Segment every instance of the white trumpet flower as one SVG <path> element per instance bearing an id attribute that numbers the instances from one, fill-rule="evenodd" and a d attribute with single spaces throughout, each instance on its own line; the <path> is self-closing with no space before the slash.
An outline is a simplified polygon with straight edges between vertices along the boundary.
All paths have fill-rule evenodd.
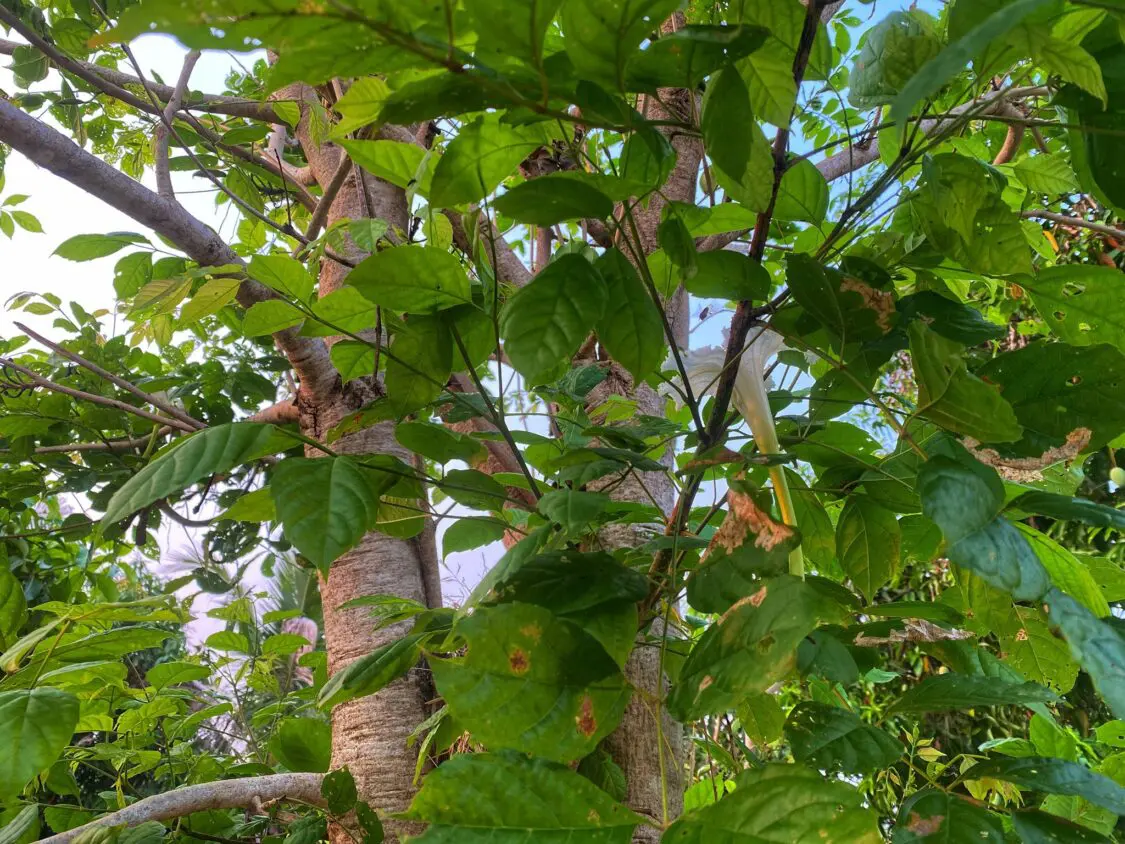
<path id="1" fill-rule="evenodd" d="M 765 454 L 776 454 L 781 452 L 773 417 L 768 402 L 769 385 L 765 373 L 770 361 L 783 348 L 783 338 L 776 332 L 762 326 L 748 334 L 747 344 L 739 360 L 732 397 L 734 406 L 747 422 L 759 451 Z M 711 346 L 688 351 L 684 358 L 684 365 L 692 393 L 697 397 L 715 393 L 725 363 L 725 352 L 723 348 Z M 791 496 L 782 465 L 769 466 L 769 472 L 783 522 L 795 527 L 797 522 Z M 799 546 L 790 555 L 790 570 L 792 574 L 803 575 L 803 558 Z"/>

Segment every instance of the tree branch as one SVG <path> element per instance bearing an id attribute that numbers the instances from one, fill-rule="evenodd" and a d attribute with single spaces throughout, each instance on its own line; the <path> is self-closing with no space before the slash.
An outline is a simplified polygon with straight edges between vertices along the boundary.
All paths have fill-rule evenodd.
<path id="1" fill-rule="evenodd" d="M 188 786 L 145 798 L 125 808 L 68 831 L 41 840 L 40 844 L 69 844 L 85 832 L 95 827 L 122 826 L 132 827 L 148 821 L 162 821 L 202 811 L 248 807 L 277 800 L 290 800 L 320 806 L 326 805 L 321 793 L 322 774 L 306 773 L 287 773 L 240 779 L 224 780 Z"/>
<path id="2" fill-rule="evenodd" d="M 121 401 L 64 386 L 39 375 L 32 370 L 7 358 L 0 357 L 0 366 L 21 373 L 32 381 L 35 386 L 78 399 L 117 409 L 165 426 L 169 426 L 188 433 L 193 433 L 197 430 L 194 426 L 177 419 L 171 419 L 142 409 Z"/>
<path id="3" fill-rule="evenodd" d="M 183 107 L 188 109 L 273 123 L 277 118 L 271 104 L 232 96 L 205 94 L 189 98 Z M 49 60 L 59 69 L 69 72 L 97 86 L 88 76 L 98 77 L 118 89 L 131 85 L 140 86 L 141 80 L 130 74 L 85 61 L 71 60 L 65 65 L 60 65 L 49 55 Z M 169 85 L 152 84 L 152 89 L 163 103 L 169 101 L 175 89 Z M 0 54 L 12 55 L 15 49 L 24 45 L 18 42 L 0 38 Z"/>
<path id="4" fill-rule="evenodd" d="M 315 238 L 327 219 L 332 205 L 352 168 L 352 161 L 346 153 L 341 153 L 341 161 L 331 180 L 324 190 L 321 198 L 311 216 L 305 236 L 306 240 L 311 241 Z"/>
<path id="5" fill-rule="evenodd" d="M 21 331 L 58 354 L 87 369 L 102 378 L 131 393 L 151 405 L 163 411 L 169 415 L 197 429 L 206 428 L 206 424 L 194 418 L 171 403 L 144 391 L 125 379 L 111 373 L 81 356 L 49 340 L 17 321 L 14 325 Z"/>
<path id="6" fill-rule="evenodd" d="M 293 399 L 287 399 L 255 412 L 242 421 L 261 423 L 280 424 L 295 423 L 299 421 L 299 408 Z"/>
<path id="7" fill-rule="evenodd" d="M 201 55 L 200 50 L 190 50 L 185 57 L 179 78 L 171 96 L 168 100 L 162 115 L 163 123 L 156 128 L 155 171 L 159 195 L 168 199 L 174 199 L 174 193 L 169 166 L 169 128 L 175 114 L 179 111 L 193 70 Z"/>
<path id="8" fill-rule="evenodd" d="M 481 212 L 478 216 L 478 231 L 489 247 L 486 251 L 486 256 L 491 263 L 494 254 L 497 266 L 493 268 L 499 280 L 511 284 L 516 287 L 523 287 L 532 280 L 532 273 L 515 253 L 503 237 L 497 235 L 486 215 Z M 450 221 L 455 244 L 468 256 L 473 257 L 472 244 L 461 214 L 448 208 L 442 210 Z"/>
<path id="9" fill-rule="evenodd" d="M 33 452 L 37 454 L 45 454 L 108 451 L 126 451 L 146 446 L 154 435 L 151 434 L 130 439 L 112 440 L 101 442 L 90 442 L 63 444 L 37 447 Z M 163 426 L 155 432 L 155 437 L 163 437 L 175 430 L 169 426 Z"/>
<path id="10" fill-rule="evenodd" d="M 1032 209 L 1020 213 L 1021 217 L 1028 219 L 1038 219 L 1047 220 L 1062 225 L 1083 228 L 1115 238 L 1125 238 L 1125 230 L 1104 224 L 1088 221 L 1079 217 L 1075 217 L 1042 209 Z"/>
<path id="11" fill-rule="evenodd" d="M 201 266 L 242 265 L 242 260 L 216 233 L 175 203 L 170 203 L 117 169 L 79 147 L 63 134 L 44 124 L 4 100 L 0 100 L 0 142 L 7 143 L 34 163 L 98 198 L 169 240 Z M 275 338 L 302 381 L 302 387 L 319 396 L 331 388 L 338 376 L 329 358 L 327 348 L 320 338 L 301 337 L 295 327 L 274 334 Z M 272 291 L 257 282 L 247 279 L 239 286 L 238 301 L 244 308 L 277 296 Z"/>

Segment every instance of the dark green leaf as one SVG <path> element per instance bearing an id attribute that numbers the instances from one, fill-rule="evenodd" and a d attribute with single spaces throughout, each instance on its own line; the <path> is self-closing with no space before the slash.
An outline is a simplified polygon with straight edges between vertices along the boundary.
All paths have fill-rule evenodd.
<path id="1" fill-rule="evenodd" d="M 426 833 L 416 840 L 421 844 L 462 844 L 476 838 L 502 844 L 555 839 L 573 844 L 628 844 L 642 818 L 622 806 L 588 780 L 564 766 L 511 753 L 458 754 L 432 771 L 406 813 L 409 818 L 431 824 Z M 462 799 L 471 792 L 473 800 Z"/>
<path id="2" fill-rule="evenodd" d="M 615 361 L 622 365 L 638 383 L 659 367 L 665 356 L 665 342 L 663 322 L 656 306 L 633 266 L 621 252 L 615 249 L 608 249 L 594 265 L 604 280 L 607 292 L 607 302 L 604 315 L 595 325 L 599 341 L 605 346 Z"/>
<path id="3" fill-rule="evenodd" d="M 784 729 L 795 760 L 829 772 L 837 770 L 852 774 L 866 773 L 888 766 L 901 756 L 904 749 L 900 742 L 882 730 L 864 723 L 859 717 L 843 708 L 805 700 L 790 713 Z"/>
<path id="4" fill-rule="evenodd" d="M 687 584 L 688 603 L 699 612 L 723 613 L 738 601 L 760 589 L 765 579 L 788 572 L 789 554 L 798 542 L 795 538 L 780 543 L 768 550 L 748 540 L 730 551 L 717 544 L 711 547 L 701 564 L 690 574 Z"/>
<path id="5" fill-rule="evenodd" d="M 692 295 L 707 298 L 716 298 L 738 301 L 744 300 L 761 301 L 768 297 L 772 281 L 768 273 L 760 263 L 739 252 L 728 250 L 713 250 L 696 255 L 696 273 L 685 280 L 685 286 Z"/>
<path id="6" fill-rule="evenodd" d="M 450 253 L 437 247 L 412 245 L 385 249 L 365 259 L 348 274 L 347 281 L 374 304 L 394 310 L 420 314 L 430 313 L 471 302 L 469 281 L 457 258 Z"/>
<path id="7" fill-rule="evenodd" d="M 851 76 L 848 97 L 850 102 L 859 109 L 868 109 L 892 103 L 897 95 L 922 66 L 940 52 L 942 45 L 929 16 L 919 12 L 892 12 L 865 34 L 865 42 L 856 59 Z"/>
<path id="8" fill-rule="evenodd" d="M 974 842 L 981 844 L 1005 844 L 1004 829 L 999 817 L 964 798 L 935 789 L 924 789 L 913 794 L 902 803 L 894 831 L 893 844 L 956 844 Z"/>
<path id="9" fill-rule="evenodd" d="M 837 522 L 836 543 L 839 563 L 858 589 L 870 602 L 879 589 L 896 576 L 901 564 L 901 535 L 895 515 L 865 495 L 853 494 L 848 498 Z"/>
<path id="10" fill-rule="evenodd" d="M 566 36 L 566 49 L 579 78 L 605 84 L 619 90 L 625 90 L 627 64 L 643 41 L 659 31 L 661 23 L 678 5 L 678 0 L 567 0 L 562 9 L 561 20 Z"/>
<path id="11" fill-rule="evenodd" d="M 538 502 L 539 510 L 550 520 L 562 526 L 567 533 L 573 536 L 581 535 L 589 530 L 593 522 L 599 518 L 609 505 L 610 500 L 607 494 L 560 489 L 545 493 Z"/>
<path id="12" fill-rule="evenodd" d="M 895 307 L 904 320 L 922 319 L 934 333 L 964 345 L 973 346 L 999 338 L 1005 334 L 1004 328 L 986 320 L 978 310 L 932 291 L 921 291 L 899 299 Z"/>
<path id="13" fill-rule="evenodd" d="M 329 770 L 331 753 L 331 729 L 327 723 L 318 719 L 293 717 L 283 719 L 278 725 L 270 742 L 270 750 L 282 765 L 294 772 L 324 772 Z"/>
<path id="14" fill-rule="evenodd" d="M 785 716 L 775 696 L 767 693 L 752 693 L 737 707 L 737 715 L 743 731 L 756 746 L 764 746 L 772 743 L 782 737 Z"/>
<path id="15" fill-rule="evenodd" d="M 950 673 L 928 677 L 905 693 L 890 709 L 894 712 L 930 712 L 953 711 L 981 706 L 1029 705 L 1054 702 L 1058 697 L 1048 689 L 1035 683 L 1015 683 L 1003 682 L 994 678 Z"/>
<path id="16" fill-rule="evenodd" d="M 0 692 L 0 745 L 7 749 L 0 756 L 0 794 L 6 799 L 14 796 L 35 776 L 53 763 L 70 740 L 79 718 L 79 700 L 73 695 L 55 688 L 39 687 L 34 689 Z"/>
<path id="17" fill-rule="evenodd" d="M 5 643 L 13 640 L 21 627 L 27 615 L 27 604 L 21 583 L 8 569 L 0 569 L 0 641 Z"/>
<path id="18" fill-rule="evenodd" d="M 385 381 L 388 405 L 395 416 L 402 417 L 432 402 L 440 396 L 452 371 L 453 361 L 453 339 L 447 326 L 439 317 L 414 315 L 409 319 L 403 329 L 396 334 L 389 350 Z"/>
<path id="19" fill-rule="evenodd" d="M 462 517 L 446 530 L 442 538 L 442 547 L 443 557 L 453 553 L 478 548 L 503 538 L 506 530 L 504 523 L 493 519 L 481 519 L 469 517 Z"/>
<path id="20" fill-rule="evenodd" d="M 493 205 L 498 212 L 520 222 L 543 226 L 550 226 L 563 221 L 579 219 L 606 219 L 613 212 L 613 201 L 600 190 L 577 174 L 560 172 L 545 175 L 523 182 L 496 198 Z"/>
<path id="21" fill-rule="evenodd" d="M 1076 824 L 1051 814 L 1036 810 L 1023 810 L 1012 813 L 1013 828 L 1025 844 L 1111 844 L 1111 839 L 1090 828 Z"/>
<path id="22" fill-rule="evenodd" d="M 707 153 L 714 163 L 738 183 L 745 178 L 750 159 L 753 137 L 758 130 L 750 104 L 749 92 L 739 72 L 734 67 L 727 67 L 713 75 L 708 85 L 703 101 L 700 124 Z"/>
<path id="23" fill-rule="evenodd" d="M 467 436 L 457 433 L 442 425 L 426 422 L 401 422 L 395 428 L 395 439 L 407 449 L 442 464 L 458 459 L 472 465 L 485 456 L 485 448 L 481 443 Z"/>
<path id="24" fill-rule="evenodd" d="M 644 575 L 617 562 L 612 556 L 602 552 L 584 553 L 566 551 L 544 553 L 526 562 L 499 581 L 493 589 L 495 600 L 503 602 L 512 601 L 534 604 L 545 607 L 560 615 L 568 615 L 607 605 L 634 604 L 648 595 L 648 580 Z"/>
<path id="25" fill-rule="evenodd" d="M 1120 299 L 1120 271 L 1098 265 L 1068 264 L 1043 269 L 1032 279 L 1021 280 L 1021 285 L 1028 290 L 1039 313 L 1055 335 L 1073 346 L 1085 346 L 1108 343 L 1125 352 L 1125 312 Z"/>
<path id="26" fill-rule="evenodd" d="M 798 158 L 790 161 L 783 175 L 780 185 L 773 218 L 781 220 L 806 221 L 818 226 L 824 221 L 828 211 L 829 189 L 826 179 L 812 162 L 805 158 Z"/>
<path id="27" fill-rule="evenodd" d="M 628 90 L 656 93 L 660 88 L 669 87 L 696 88 L 708 75 L 755 51 L 763 44 L 768 33 L 763 27 L 743 25 L 713 25 L 688 24 L 672 32 L 664 34 L 628 60 L 626 71 L 626 85 Z M 748 95 L 742 102 L 748 104 Z"/>
<path id="28" fill-rule="evenodd" d="M 508 495 L 504 487 L 491 477 L 477 470 L 449 470 L 445 475 L 441 488 L 450 498 L 465 506 L 481 510 L 501 510 Z"/>
<path id="29" fill-rule="evenodd" d="M 231 423 L 211 427 L 192 435 L 158 457 L 123 484 L 110 500 L 103 518 L 107 524 L 111 524 L 174 493 L 179 492 L 205 477 L 226 472 L 238 465 L 257 459 L 278 450 L 279 443 L 275 436 L 276 428 L 270 424 L 247 423 Z M 280 443 L 281 448 L 287 447 L 290 443 Z"/>
<path id="30" fill-rule="evenodd" d="M 458 621 L 454 632 L 465 639 L 469 647 L 464 657 L 430 660 L 435 682 L 455 718 L 486 746 L 519 750 L 563 762 L 582 758 L 617 726 L 631 692 L 617 664 L 590 634 L 539 606 L 512 603 L 480 608 Z"/>
<path id="31" fill-rule="evenodd" d="M 607 300 L 606 284 L 589 262 L 581 255 L 567 255 L 553 261 L 528 284 L 507 301 L 500 315 L 500 329 L 506 352 L 514 367 L 533 384 L 538 383 L 565 360 L 569 360 L 605 312 Z"/>
<path id="32" fill-rule="evenodd" d="M 963 778 L 971 780 L 989 777 L 1010 782 L 1022 788 L 1054 794 L 1080 796 L 1119 815 L 1125 813 L 1125 788 L 1108 778 L 1077 763 L 1055 758 L 1037 757 L 1014 758 L 1000 757 L 979 763 L 963 773 Z"/>
<path id="33" fill-rule="evenodd" d="M 819 842 L 823 844 L 878 844 L 882 841 L 875 814 L 862 806 L 862 799 L 858 791 L 842 781 L 825 779 L 819 774 L 800 765 L 772 763 L 759 768 L 744 771 L 737 777 L 735 790 L 715 803 L 688 813 L 670 827 L 661 839 L 662 844 L 753 844 L 760 842 Z"/>
<path id="34" fill-rule="evenodd" d="M 358 795 L 354 779 L 346 767 L 334 770 L 325 775 L 321 785 L 321 794 L 326 801 L 328 810 L 335 815 L 342 815 L 350 810 L 355 806 Z"/>

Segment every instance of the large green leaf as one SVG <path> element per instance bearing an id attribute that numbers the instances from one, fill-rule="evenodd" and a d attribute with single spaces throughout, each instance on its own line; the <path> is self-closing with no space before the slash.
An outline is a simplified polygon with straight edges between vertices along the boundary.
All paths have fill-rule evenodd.
<path id="1" fill-rule="evenodd" d="M 750 104 L 748 89 L 738 71 L 731 66 L 713 75 L 708 84 L 701 111 L 700 124 L 707 153 L 716 165 L 737 182 L 743 182 L 749 164 L 755 133 L 759 131 Z"/>
<path id="2" fill-rule="evenodd" d="M 761 692 L 796 666 L 796 647 L 818 624 L 842 621 L 846 613 L 841 606 L 809 582 L 785 575 L 766 582 L 754 594 L 743 599 L 700 637 L 681 669 L 679 678 L 668 699 L 668 710 L 680 721 L 690 721 L 707 714 L 733 708 L 752 692 Z"/>
<path id="3" fill-rule="evenodd" d="M 901 533 L 894 514 L 874 501 L 869 495 L 854 494 L 848 498 L 837 522 L 836 533 L 837 557 L 842 568 L 858 589 L 869 601 L 873 600 L 876 592 L 896 575 L 901 563 Z"/>
<path id="4" fill-rule="evenodd" d="M 0 643 L 6 644 L 14 638 L 22 625 L 27 613 L 27 604 L 21 583 L 8 569 L 0 569 Z"/>
<path id="5" fill-rule="evenodd" d="M 1022 430 L 1015 411 L 1003 393 L 984 380 L 969 373 L 958 344 L 928 329 L 922 321 L 912 323 L 909 330 L 914 371 L 918 386 L 918 413 L 946 429 L 985 442 L 1009 442 L 1020 438 Z"/>
<path id="6" fill-rule="evenodd" d="M 531 759 L 515 753 L 458 753 L 429 773 L 406 814 L 411 819 L 431 824 L 427 831 L 415 840 L 422 844 L 463 844 L 487 841 L 497 844 L 521 844 L 532 840 L 573 844 L 630 844 L 633 829 L 644 819 L 619 804 L 590 781 L 566 767 L 541 759 Z"/>
<path id="7" fill-rule="evenodd" d="M 1028 705 L 1054 702 L 1058 697 L 1048 689 L 1035 683 L 1011 683 L 984 676 L 970 676 L 950 673 L 928 677 L 908 691 L 893 704 L 891 712 L 930 712 L 953 711 L 981 706 Z"/>
<path id="8" fill-rule="evenodd" d="M 1076 521 L 1099 527 L 1110 527 L 1120 530 L 1125 530 L 1125 511 L 1121 510 L 1086 499 L 1037 490 L 1031 490 L 1020 495 L 1007 505 L 1007 509 L 1025 513 L 1043 515 L 1053 519 L 1068 521 Z"/>
<path id="9" fill-rule="evenodd" d="M 369 476 L 347 456 L 317 458 L 291 458 L 284 460 L 275 467 L 271 484 L 277 515 L 283 526 L 287 539 L 316 566 L 324 568 L 359 542 L 375 523 L 381 491 Z"/>
<path id="10" fill-rule="evenodd" d="M 552 139 L 541 123 L 515 127 L 500 121 L 500 113 L 492 112 L 478 117 L 459 131 L 436 166 L 431 185 L 430 200 L 436 206 L 449 207 L 471 203 L 484 198 L 498 187 L 530 153 Z"/>
<path id="11" fill-rule="evenodd" d="M 998 514 L 1003 504 L 1003 490 L 996 472 L 978 463 L 962 463 L 943 456 L 930 458 L 919 473 L 917 489 L 921 498 L 924 514 L 940 527 L 948 543 L 947 555 L 950 560 L 970 569 L 991 585 L 1010 593 L 1018 600 L 1039 600 L 1050 586 L 1048 573 L 1018 530 Z"/>
<path id="12" fill-rule="evenodd" d="M 857 108 L 866 109 L 890 104 L 905 85 L 925 63 L 937 55 L 942 45 L 929 16 L 919 12 L 893 12 L 865 33 L 865 42 L 855 61 L 848 91 L 849 101 Z"/>
<path id="13" fill-rule="evenodd" d="M 663 322 L 657 306 L 641 281 L 635 268 L 619 250 L 609 248 L 598 260 L 595 266 L 604 281 L 607 293 L 605 313 L 595 326 L 599 340 L 610 353 L 613 359 L 628 370 L 637 384 L 658 368 L 665 358 L 665 340 Z"/>
<path id="14" fill-rule="evenodd" d="M 57 758 L 72 736 L 79 717 L 79 700 L 73 695 L 55 688 L 40 687 L 35 689 L 4 692 L 0 693 L 0 745 L 5 749 L 0 755 L 0 794 L 5 798 L 13 797 L 36 775 L 50 766 Z"/>
<path id="15" fill-rule="evenodd" d="M 1112 627 L 1098 619 L 1076 600 L 1056 589 L 1051 589 L 1046 596 L 1050 621 L 1062 631 L 1075 657 L 1090 676 L 1113 713 L 1119 718 L 1125 718 L 1125 639 Z"/>
<path id="16" fill-rule="evenodd" d="M 613 210 L 613 201 L 588 180 L 584 180 L 581 173 L 558 172 L 545 175 L 524 182 L 510 189 L 496 199 L 493 204 L 497 211 L 517 221 L 542 226 L 550 226 L 563 221 L 588 218 L 598 220 L 608 218 Z"/>
<path id="17" fill-rule="evenodd" d="M 82 262 L 111 255 L 131 244 L 147 242 L 142 235 L 129 232 L 113 232 L 106 234 L 86 234 L 73 236 L 55 248 L 54 254 L 71 261 Z"/>
<path id="18" fill-rule="evenodd" d="M 483 459 L 486 453 L 483 444 L 465 435 L 460 434 L 443 425 L 420 421 L 400 422 L 395 429 L 395 438 L 402 446 L 415 453 L 443 464 L 456 460 L 463 461 L 472 465 Z"/>
<path id="19" fill-rule="evenodd" d="M 795 158 L 789 161 L 780 183 L 778 195 L 774 211 L 774 218 L 779 220 L 802 221 L 809 222 L 817 226 L 824 222 L 829 207 L 829 189 L 828 182 L 814 164 L 806 158 Z"/>
<path id="20" fill-rule="evenodd" d="M 252 258 L 248 267 L 248 274 L 254 279 L 285 296 L 304 302 L 311 296 L 315 282 L 302 263 L 287 255 L 275 255 L 257 255 Z"/>
<path id="21" fill-rule="evenodd" d="M 1125 381 L 1125 355 L 1115 347 L 1103 344 L 1077 347 L 1062 343 L 1036 342 L 1022 349 L 997 356 L 975 372 L 977 376 L 999 386 L 1005 399 L 1012 407 L 1025 433 L 1019 447 L 1023 453 L 1039 455 L 1053 447 L 1061 446 L 1076 429 L 1085 428 L 1092 433 L 1087 447 L 1092 450 L 1100 447 L 1125 430 L 1125 392 L 1119 388 Z"/>
<path id="22" fill-rule="evenodd" d="M 428 193 L 430 179 L 437 159 L 432 155 L 427 158 L 427 151 L 417 144 L 382 139 L 378 140 L 340 140 L 341 144 L 356 164 L 381 179 L 405 190 L 416 183 L 423 194 Z M 428 162 L 428 166 L 424 169 L 423 164 Z"/>
<path id="23" fill-rule="evenodd" d="M 1079 668 L 1072 656 L 1068 643 L 1052 633 L 1042 610 L 1038 608 L 1016 606 L 1011 608 L 1013 624 L 1005 630 L 996 630 L 1005 663 L 1010 665 L 1028 680 L 1042 685 L 1059 694 L 1065 694 L 1073 688 Z"/>
<path id="24" fill-rule="evenodd" d="M 1110 616 L 1110 608 L 1095 579 L 1088 569 L 1082 565 L 1075 555 L 1054 540 L 1026 525 L 1018 524 L 1018 528 L 1048 573 L 1053 585 L 1081 603 L 1098 617 Z"/>
<path id="25" fill-rule="evenodd" d="M 762 844 L 769 842 L 820 842 L 824 844 L 877 844 L 882 841 L 875 814 L 863 807 L 861 795 L 851 786 L 839 780 L 829 780 L 803 766 L 772 763 L 759 768 L 745 771 L 737 777 L 735 790 L 712 805 L 687 813 L 667 830 L 661 839 L 662 844 Z"/>
<path id="26" fill-rule="evenodd" d="M 583 553 L 572 551 L 544 552 L 529 560 L 499 580 L 493 588 L 494 600 L 529 603 L 548 608 L 556 614 L 567 615 L 609 605 L 634 604 L 648 595 L 648 580 L 642 573 L 626 567 L 604 552 Z"/>
<path id="27" fill-rule="evenodd" d="M 665 33 L 629 59 L 626 69 L 626 86 L 628 90 L 655 93 L 666 87 L 696 88 L 707 76 L 729 64 L 754 52 L 762 46 L 769 33 L 764 28 L 755 26 L 722 24 L 714 25 L 688 24 L 670 33 Z M 738 115 L 729 115 L 737 119 Z"/>
<path id="28" fill-rule="evenodd" d="M 913 794 L 902 803 L 893 834 L 893 844 L 959 844 L 963 842 L 976 842 L 980 844 L 1003 844 L 1005 840 L 1004 829 L 999 817 L 964 798 L 935 789 L 924 789 Z"/>
<path id="29" fill-rule="evenodd" d="M 618 725 L 631 692 L 618 666 L 593 637 L 573 623 L 558 618 L 547 609 L 530 604 L 511 603 L 479 608 L 459 620 L 454 632 L 466 640 L 468 647 L 464 657 L 430 660 L 435 682 L 455 718 L 481 742 L 493 748 L 510 748 L 564 762 L 576 760 L 590 753 L 600 740 Z"/>
<path id="30" fill-rule="evenodd" d="M 517 59 L 538 68 L 542 62 L 545 40 L 549 27 L 563 0 L 467 0 L 464 5 L 477 30 L 479 40 L 475 53 L 487 66 L 497 67 L 509 59 Z"/>
<path id="31" fill-rule="evenodd" d="M 572 254 L 556 259 L 537 275 L 531 283 L 517 292 L 505 305 L 500 315 L 500 330 L 505 346 L 505 351 L 516 370 L 536 384 L 565 360 L 569 360 L 605 312 L 607 300 L 606 284 L 597 271 L 583 256 Z"/>
<path id="32" fill-rule="evenodd" d="M 988 777 L 1003 780 L 1024 788 L 1051 794 L 1080 796 L 1119 815 L 1125 814 L 1125 788 L 1104 775 L 1095 772 L 1080 764 L 1060 759 L 1043 757 L 1000 757 L 979 763 L 963 773 L 962 778 L 970 780 Z"/>
<path id="33" fill-rule="evenodd" d="M 278 725 L 270 742 L 270 750 L 285 767 L 294 772 L 324 772 L 329 770 L 331 758 L 331 727 L 326 723 L 318 719 L 310 718 L 285 718 Z"/>
<path id="34" fill-rule="evenodd" d="M 1029 15 L 1053 4 L 1055 0 L 1016 0 L 990 15 L 962 36 L 951 43 L 922 65 L 893 101 L 890 114 L 891 119 L 903 126 L 918 103 L 935 95 L 944 85 L 961 72 L 973 57 L 990 44 L 997 42 L 1019 25 Z"/>
<path id="35" fill-rule="evenodd" d="M 1082 826 L 1051 814 L 1036 810 L 1024 810 L 1012 813 L 1013 828 L 1025 844 L 1111 844 L 1111 839 L 1088 827 Z"/>
<path id="36" fill-rule="evenodd" d="M 743 598 L 756 592 L 766 579 L 788 572 L 789 555 L 797 543 L 797 536 L 766 549 L 748 540 L 729 550 L 718 544 L 712 545 L 698 567 L 690 573 L 687 583 L 688 602 L 697 611 L 709 613 L 722 613 Z"/>
<path id="37" fill-rule="evenodd" d="M 469 281 L 458 259 L 445 250 L 430 246 L 404 246 L 380 251 L 364 260 L 349 273 L 346 281 L 375 304 L 393 310 L 420 314 L 429 313 L 472 302 Z"/>
<path id="38" fill-rule="evenodd" d="M 881 729 L 864 723 L 858 716 L 842 708 L 812 701 L 801 702 L 790 714 L 784 729 L 795 760 L 820 770 L 831 771 L 839 770 L 849 774 L 865 773 L 886 767 L 900 757 L 904 749 L 900 742 Z"/>
<path id="39" fill-rule="evenodd" d="M 389 350 L 385 381 L 388 403 L 393 413 L 400 417 L 417 410 L 440 396 L 452 371 L 454 348 L 451 332 L 441 317 L 414 315 L 394 337 Z"/>
<path id="40" fill-rule="evenodd" d="M 1102 343 L 1111 344 L 1125 352 L 1125 307 L 1120 298 L 1121 271 L 1107 267 L 1089 264 L 1068 264 L 1041 269 L 1035 277 L 1020 282 L 1027 289 L 1039 313 L 1055 335 L 1073 346 L 1087 346 Z"/>
<path id="41" fill-rule="evenodd" d="M 103 518 L 107 524 L 111 524 L 170 495 L 181 491 L 198 481 L 211 475 L 223 473 L 243 463 L 257 459 L 278 450 L 277 429 L 269 424 L 247 423 L 229 423 L 208 428 L 192 435 L 158 457 L 123 484 L 110 500 Z M 288 447 L 292 442 L 282 442 L 280 448 Z"/>
<path id="42" fill-rule="evenodd" d="M 561 21 L 566 37 L 566 49 L 579 78 L 605 84 L 624 91 L 627 64 L 643 41 L 659 30 L 661 23 L 678 5 L 678 0 L 566 0 L 562 8 Z"/>

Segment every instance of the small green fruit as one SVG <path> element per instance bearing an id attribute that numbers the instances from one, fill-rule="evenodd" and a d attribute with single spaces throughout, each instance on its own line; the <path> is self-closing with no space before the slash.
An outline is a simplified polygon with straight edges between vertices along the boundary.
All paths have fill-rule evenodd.
<path id="1" fill-rule="evenodd" d="M 1113 467 L 1110 471 L 1109 476 L 1111 481 L 1116 485 L 1120 487 L 1125 486 L 1125 470 L 1121 467 Z"/>

